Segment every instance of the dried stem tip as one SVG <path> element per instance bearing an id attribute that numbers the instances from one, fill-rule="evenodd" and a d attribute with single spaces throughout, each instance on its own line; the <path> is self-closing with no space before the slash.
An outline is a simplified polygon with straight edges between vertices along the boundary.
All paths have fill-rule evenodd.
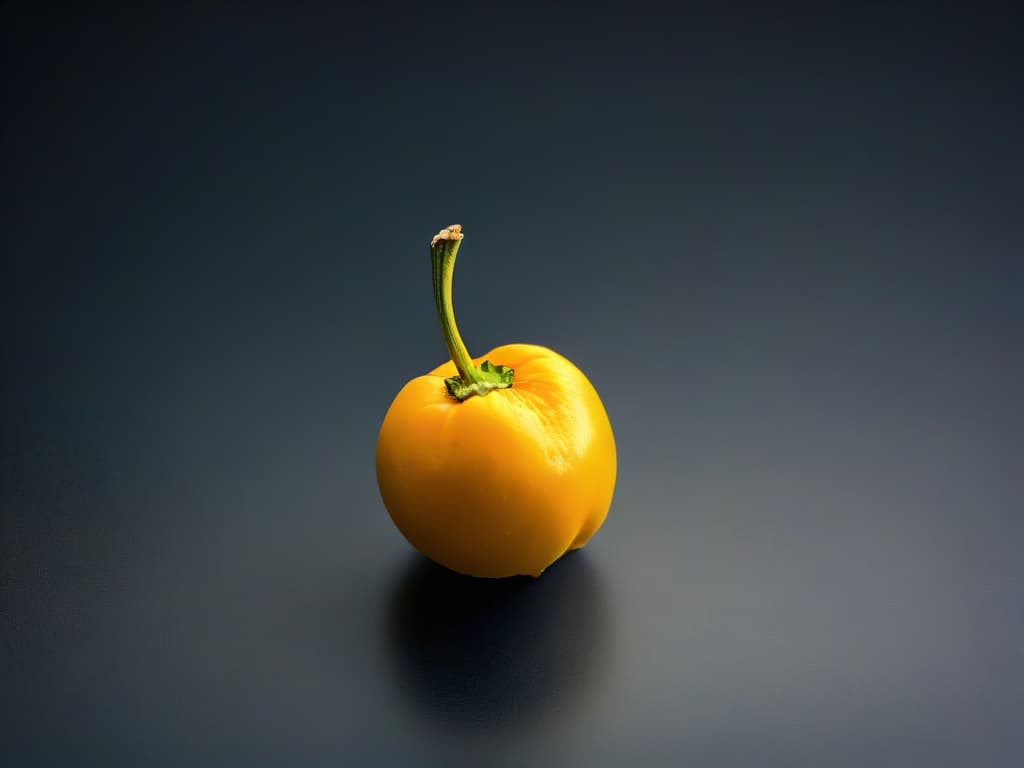
<path id="1" fill-rule="evenodd" d="M 433 248 L 439 241 L 448 241 L 463 240 L 462 227 L 458 224 L 454 224 L 443 229 L 436 235 L 432 238 L 431 245 Z"/>

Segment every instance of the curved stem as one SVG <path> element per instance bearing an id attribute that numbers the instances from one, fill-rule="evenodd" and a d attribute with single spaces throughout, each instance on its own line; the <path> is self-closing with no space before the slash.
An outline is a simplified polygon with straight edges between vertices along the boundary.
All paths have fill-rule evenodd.
<path id="1" fill-rule="evenodd" d="M 443 338 L 450 356 L 463 380 L 468 382 L 474 380 L 475 368 L 459 332 L 455 321 L 452 298 L 452 287 L 455 259 L 463 238 L 460 225 L 454 225 L 443 230 L 432 240 L 431 249 L 434 297 Z"/>
<path id="2" fill-rule="evenodd" d="M 446 385 L 450 394 L 460 402 L 474 395 L 483 396 L 497 388 L 506 388 L 512 385 L 514 372 L 505 366 L 496 366 L 487 360 L 478 367 L 474 365 L 462 339 L 455 321 L 452 297 L 452 285 L 455 259 L 463 238 L 461 225 L 452 225 L 440 231 L 431 241 L 431 254 L 435 303 L 445 344 L 459 375 L 446 379 Z"/>

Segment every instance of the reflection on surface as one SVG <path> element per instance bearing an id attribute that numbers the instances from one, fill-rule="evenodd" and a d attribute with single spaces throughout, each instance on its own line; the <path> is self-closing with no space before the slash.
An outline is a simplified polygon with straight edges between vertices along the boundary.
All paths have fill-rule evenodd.
<path id="1" fill-rule="evenodd" d="M 410 559 L 395 588 L 388 617 L 387 632 L 400 684 L 423 714 L 433 719 L 472 725 L 523 724 L 542 714 L 549 716 L 578 709 L 604 665 L 609 648 L 609 625 L 600 576 L 584 552 L 573 552 L 549 568 L 540 579 L 521 577 L 497 580 L 476 579 L 456 574 L 417 554 Z"/>

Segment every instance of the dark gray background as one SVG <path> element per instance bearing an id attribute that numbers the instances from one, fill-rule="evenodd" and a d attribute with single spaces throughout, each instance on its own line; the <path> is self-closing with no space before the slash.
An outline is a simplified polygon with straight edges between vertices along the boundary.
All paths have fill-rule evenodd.
<path id="1" fill-rule="evenodd" d="M 531 12 L 514 3 L 433 11 L 386 4 L 341 12 L 265 5 L 142 11 L 51 9 L 14 2 L 1 5 L 3 186 L 0 759 L 5 765 L 695 765 L 1008 766 L 1024 759 L 1021 371 L 1024 229 L 1021 16 L 1009 8 L 899 3 L 847 11 L 719 4 L 668 11 L 594 4 L 584 13 Z M 427 241 L 452 221 L 467 228 L 455 285 L 457 314 L 471 352 L 514 341 L 545 343 L 577 362 L 601 392 L 617 436 L 620 475 L 609 520 L 590 545 L 535 580 L 483 583 L 452 577 L 416 557 L 389 521 L 375 486 L 373 451 L 382 414 L 404 382 L 445 359 L 432 305 Z"/>

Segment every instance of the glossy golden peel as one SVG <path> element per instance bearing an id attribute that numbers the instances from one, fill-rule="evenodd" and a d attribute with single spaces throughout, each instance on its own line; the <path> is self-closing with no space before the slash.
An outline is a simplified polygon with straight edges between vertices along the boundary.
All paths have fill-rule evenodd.
<path id="1" fill-rule="evenodd" d="M 616 477 L 616 453 L 612 429 L 599 396 L 584 374 L 564 357 L 545 347 L 525 344 L 502 345 L 481 358 L 471 360 L 456 326 L 450 291 L 455 258 L 463 236 L 458 224 L 442 230 L 431 242 L 434 294 L 441 331 L 452 360 L 407 383 L 390 406 L 380 431 L 376 452 L 376 471 L 382 499 L 394 523 L 413 546 L 437 562 L 460 573 L 481 577 L 538 576 L 566 551 L 584 546 L 608 514 Z"/>
<path id="2" fill-rule="evenodd" d="M 485 358 L 516 371 L 512 386 L 458 402 L 447 391 L 444 379 L 457 373 L 452 361 L 408 382 L 387 411 L 377 444 L 376 465 L 380 493 L 393 522 L 414 547 L 444 566 L 471 576 L 501 577 L 519 574 L 538 575 L 568 550 L 582 547 L 602 524 L 610 507 L 616 476 L 616 452 L 611 426 L 598 394 L 582 372 L 561 355 L 541 346 L 515 344 L 494 348 Z"/>

